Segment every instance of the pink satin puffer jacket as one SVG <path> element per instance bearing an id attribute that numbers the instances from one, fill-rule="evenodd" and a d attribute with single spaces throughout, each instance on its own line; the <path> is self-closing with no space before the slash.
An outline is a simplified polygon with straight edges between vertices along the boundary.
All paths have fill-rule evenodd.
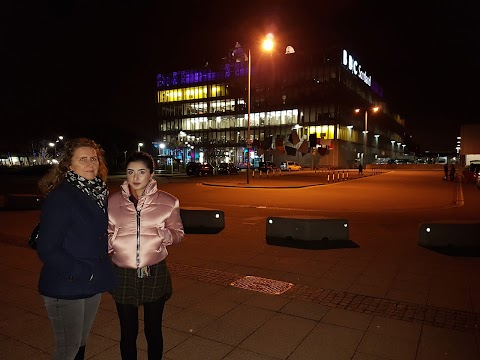
<path id="1" fill-rule="evenodd" d="M 148 184 L 143 196 L 138 199 L 137 209 L 129 199 L 130 193 L 126 180 L 121 186 L 121 191 L 111 194 L 108 201 L 109 226 L 108 224 L 109 252 L 112 256 L 112 260 L 118 267 L 134 269 L 156 264 L 165 259 L 168 254 L 166 247 L 172 244 L 179 243 L 184 238 L 184 231 L 180 213 L 179 202 L 177 198 L 166 192 L 158 190 L 156 180 L 152 179 Z"/>

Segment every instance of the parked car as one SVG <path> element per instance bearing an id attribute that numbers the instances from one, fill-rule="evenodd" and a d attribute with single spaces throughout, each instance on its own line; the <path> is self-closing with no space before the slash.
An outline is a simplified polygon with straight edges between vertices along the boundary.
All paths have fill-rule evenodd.
<path id="1" fill-rule="evenodd" d="M 240 170 L 239 168 L 232 163 L 220 163 L 217 170 L 218 174 L 228 174 L 226 175 L 233 174 L 238 174 Z"/>
<path id="2" fill-rule="evenodd" d="M 237 163 L 236 165 L 240 170 L 245 169 L 247 169 L 247 163 Z"/>
<path id="3" fill-rule="evenodd" d="M 463 169 L 462 174 L 463 182 L 472 183 L 478 183 L 477 179 L 479 178 L 480 174 L 480 161 L 471 161 L 470 164 Z"/>
<path id="4" fill-rule="evenodd" d="M 291 171 L 297 171 L 302 170 L 302 166 L 297 163 L 293 161 L 287 161 L 281 163 L 281 168 L 282 170 Z"/>
<path id="5" fill-rule="evenodd" d="M 192 176 L 213 175 L 214 175 L 214 169 L 212 165 L 208 163 L 193 162 L 189 162 L 186 166 L 186 171 L 187 175 Z"/>

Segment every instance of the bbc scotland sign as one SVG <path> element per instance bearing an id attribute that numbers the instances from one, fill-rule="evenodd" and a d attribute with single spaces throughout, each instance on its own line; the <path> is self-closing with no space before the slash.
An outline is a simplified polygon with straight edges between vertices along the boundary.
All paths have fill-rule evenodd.
<path id="1" fill-rule="evenodd" d="M 359 77 L 363 82 L 369 86 L 373 85 L 372 84 L 372 80 L 371 76 L 368 76 L 366 72 L 362 70 L 362 67 L 359 62 L 355 59 L 344 49 L 343 52 L 342 60 L 342 64 L 350 70 L 354 75 Z"/>

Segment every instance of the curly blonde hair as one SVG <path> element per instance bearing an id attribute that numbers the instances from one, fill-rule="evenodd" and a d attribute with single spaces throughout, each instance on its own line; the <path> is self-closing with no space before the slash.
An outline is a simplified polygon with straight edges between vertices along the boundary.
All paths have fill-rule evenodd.
<path id="1" fill-rule="evenodd" d="M 45 176 L 41 178 L 38 184 L 40 191 L 45 195 L 55 189 L 64 179 L 66 174 L 70 169 L 74 152 L 81 147 L 89 147 L 95 149 L 99 163 L 99 167 L 98 176 L 105 182 L 106 182 L 108 171 L 105 160 L 105 153 L 101 146 L 91 139 L 85 138 L 78 138 L 67 141 L 62 151 L 62 155 L 57 166 L 56 164 Z"/>

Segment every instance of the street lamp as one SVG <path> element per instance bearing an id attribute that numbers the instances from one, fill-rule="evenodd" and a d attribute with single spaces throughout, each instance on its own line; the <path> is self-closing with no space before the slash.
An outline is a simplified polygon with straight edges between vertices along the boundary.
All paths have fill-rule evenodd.
<path id="1" fill-rule="evenodd" d="M 252 144 L 251 145 L 250 132 L 250 127 L 251 105 L 251 98 L 250 100 L 251 94 L 251 53 L 249 48 L 248 53 L 248 69 L 247 92 L 247 146 L 247 176 L 246 181 L 248 185 L 249 183 L 250 171 L 250 151 Z"/>
<path id="2" fill-rule="evenodd" d="M 56 155 L 56 143 L 51 142 L 50 141 L 49 146 L 54 148 L 54 156 L 53 156 L 55 159 Z"/>
<path id="3" fill-rule="evenodd" d="M 58 157 L 57 156 L 57 152 L 56 149 L 57 143 L 58 143 L 63 140 L 63 136 L 58 136 L 56 140 L 54 141 L 56 142 L 51 142 L 50 141 L 49 146 L 54 148 L 54 158 Z"/>
<path id="4" fill-rule="evenodd" d="M 144 144 L 141 142 L 138 143 L 137 151 L 139 151 L 140 153 L 141 149 L 141 148 Z"/>
<path id="5" fill-rule="evenodd" d="M 362 161 L 364 168 L 366 164 L 367 148 L 367 143 L 368 123 L 368 109 L 366 109 L 365 112 L 365 116 L 364 135 L 364 152 Z M 373 107 L 371 111 L 376 112 L 381 108 L 377 107 Z M 355 109 L 355 112 L 358 113 L 362 110 L 360 109 Z"/>
<path id="6" fill-rule="evenodd" d="M 252 142 L 250 132 L 251 107 L 251 62 L 252 64 L 251 56 L 251 52 L 249 48 L 248 53 L 248 69 L 247 92 L 247 152 L 248 153 L 247 160 L 247 176 L 246 181 L 248 185 L 250 181 L 250 151 L 252 147 Z M 274 37 L 272 33 L 267 34 L 262 43 L 262 47 L 264 51 L 268 51 L 269 52 L 273 50 L 274 44 L 273 38 Z"/>

